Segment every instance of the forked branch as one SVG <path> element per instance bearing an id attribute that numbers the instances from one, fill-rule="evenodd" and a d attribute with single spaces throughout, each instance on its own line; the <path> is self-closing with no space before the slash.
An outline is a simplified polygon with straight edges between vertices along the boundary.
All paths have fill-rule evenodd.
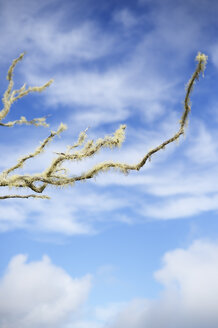
<path id="1" fill-rule="evenodd" d="M 61 166 L 66 161 L 79 161 L 85 158 L 95 155 L 98 151 L 104 147 L 112 148 L 121 146 L 125 137 L 125 125 L 121 125 L 115 132 L 113 136 L 105 136 L 104 139 L 99 139 L 95 142 L 91 140 L 84 142 L 87 137 L 86 130 L 81 132 L 76 143 L 72 146 L 68 146 L 66 152 L 56 153 L 58 155 L 42 173 L 31 175 L 8 175 L 21 167 L 27 160 L 34 157 L 43 152 L 47 144 L 57 135 L 67 129 L 67 126 L 61 123 L 57 131 L 51 131 L 50 135 L 46 138 L 34 152 L 19 159 L 17 163 L 10 168 L 3 171 L 0 175 L 0 186 L 4 187 L 29 188 L 37 194 L 21 195 L 11 195 L 1 196 L 0 199 L 15 198 L 27 198 L 31 197 L 38 198 L 49 198 L 48 196 L 40 195 L 48 185 L 61 186 L 73 185 L 77 181 L 87 180 L 92 178 L 100 172 L 106 171 L 112 168 L 120 171 L 125 174 L 128 174 L 130 170 L 135 170 L 139 171 L 150 157 L 155 153 L 162 149 L 167 145 L 177 140 L 184 133 L 184 129 L 187 124 L 188 119 L 188 115 L 191 109 L 190 102 L 190 94 L 192 90 L 196 79 L 199 80 L 200 72 L 204 77 L 204 72 L 208 57 L 206 55 L 199 52 L 195 58 L 198 63 L 196 69 L 186 87 L 186 94 L 184 104 L 184 111 L 181 118 L 179 130 L 175 135 L 149 151 L 137 164 L 133 165 L 122 163 L 118 163 L 110 161 L 97 164 L 93 168 L 82 174 L 77 176 L 67 176 L 67 170 Z M 13 61 L 8 71 L 7 79 L 10 81 L 7 89 L 4 94 L 2 101 L 4 106 L 0 113 L 0 125 L 7 127 L 11 127 L 17 124 L 31 124 L 37 126 L 48 126 L 45 117 L 33 119 L 29 121 L 23 116 L 18 120 L 1 124 L 1 121 L 7 116 L 14 101 L 32 92 L 40 92 L 46 89 L 53 81 L 52 79 L 40 87 L 29 87 L 26 91 L 26 83 L 20 89 L 12 91 L 13 83 L 13 72 L 15 65 L 24 57 L 24 52 L 18 58 Z M 83 146 L 80 150 L 75 151 L 75 147 Z M 42 185 L 37 186 L 38 182 Z"/>

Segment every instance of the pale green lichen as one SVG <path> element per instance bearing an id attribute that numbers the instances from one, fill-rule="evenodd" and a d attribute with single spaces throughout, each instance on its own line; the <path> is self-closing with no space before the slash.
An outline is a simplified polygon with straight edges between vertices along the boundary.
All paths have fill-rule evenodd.
<path id="1" fill-rule="evenodd" d="M 190 101 L 190 94 L 192 90 L 196 79 L 198 79 L 201 72 L 203 76 L 208 57 L 199 51 L 195 59 L 198 61 L 197 67 L 186 87 L 186 95 L 184 103 L 184 111 L 181 118 L 179 131 L 174 136 L 152 149 L 135 165 L 130 165 L 123 163 L 107 162 L 103 162 L 96 165 L 91 169 L 77 176 L 67 176 L 68 171 L 61 166 L 64 162 L 73 160 L 78 161 L 91 156 L 95 155 L 98 151 L 104 147 L 112 148 L 121 146 L 125 138 L 125 131 L 126 125 L 121 125 L 115 132 L 113 136 L 107 136 L 100 138 L 95 142 L 93 140 L 89 140 L 85 143 L 87 129 L 80 134 L 76 143 L 72 146 L 68 146 L 66 152 L 56 153 L 59 156 L 53 160 L 47 169 L 45 169 L 42 173 L 30 175 L 15 175 L 9 176 L 9 174 L 17 169 L 22 168 L 24 163 L 29 159 L 34 157 L 43 152 L 46 146 L 55 136 L 59 135 L 68 128 L 62 122 L 56 131 L 51 131 L 50 135 L 40 144 L 33 153 L 22 157 L 18 160 L 17 164 L 8 169 L 4 170 L 0 175 L 0 186 L 12 188 L 29 188 L 37 194 L 23 195 L 11 195 L 1 196 L 0 199 L 15 198 L 27 198 L 31 197 L 48 199 L 50 197 L 43 195 L 39 195 L 36 193 L 42 193 L 48 185 L 59 187 L 72 186 L 77 181 L 85 181 L 91 178 L 95 178 L 100 172 L 105 172 L 111 169 L 118 170 L 127 175 L 130 170 L 139 170 L 143 167 L 147 160 L 151 160 L 152 155 L 162 149 L 168 144 L 175 141 L 178 142 L 180 136 L 184 134 L 184 127 L 187 126 L 189 112 L 191 108 Z M 24 57 L 24 52 L 18 58 L 13 61 L 8 71 L 7 79 L 10 81 L 2 99 L 4 107 L 0 112 L 0 121 L 6 117 L 10 110 L 12 103 L 31 92 L 41 92 L 51 84 L 53 80 L 49 81 L 40 87 L 29 87 L 26 91 L 26 83 L 20 89 L 12 91 L 13 83 L 13 71 L 16 64 Z M 18 120 L 5 123 L 0 122 L 0 126 L 11 127 L 17 124 L 30 124 L 38 126 L 48 126 L 44 118 L 37 118 L 29 121 L 23 116 Z M 79 151 L 70 152 L 77 147 L 84 145 Z"/>

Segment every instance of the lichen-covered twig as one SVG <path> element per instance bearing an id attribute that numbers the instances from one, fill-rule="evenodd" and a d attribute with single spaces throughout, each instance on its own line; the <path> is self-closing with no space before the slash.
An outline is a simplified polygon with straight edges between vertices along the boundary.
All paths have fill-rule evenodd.
<path id="1" fill-rule="evenodd" d="M 23 59 L 25 53 L 22 53 L 17 59 L 13 60 L 12 64 L 9 69 L 8 72 L 7 76 L 7 80 L 9 80 L 9 84 L 7 89 L 4 94 L 2 101 L 4 106 L 2 110 L 0 112 L 0 122 L 7 116 L 10 110 L 11 105 L 17 100 L 25 96 L 31 92 L 40 92 L 46 89 L 53 81 L 53 79 L 52 79 L 40 87 L 29 87 L 26 91 L 26 84 L 23 85 L 20 89 L 16 90 L 12 90 L 14 84 L 13 79 L 13 72 L 15 67 L 17 63 Z M 20 124 L 25 123 L 32 124 L 40 126 L 41 125 L 48 126 L 45 121 L 45 118 L 41 118 L 35 119 L 32 121 L 27 121 L 25 117 L 21 116 L 20 120 L 12 122 L 4 123 L 0 124 L 2 125 L 11 127 L 15 124 Z M 19 94 L 16 96 L 14 95 Z"/>
<path id="2" fill-rule="evenodd" d="M 32 154 L 27 155 L 23 157 L 12 167 L 3 171 L 0 175 L 0 186 L 5 187 L 26 188 L 30 189 L 36 193 L 24 196 L 18 195 L 13 195 L 1 196 L 0 199 L 13 198 L 27 198 L 31 197 L 40 198 L 50 198 L 47 196 L 41 195 L 37 195 L 37 193 L 42 193 L 47 185 L 62 186 L 72 185 L 77 181 L 84 181 L 92 178 L 100 172 L 106 171 L 112 168 L 120 171 L 125 174 L 128 174 L 130 170 L 135 170 L 139 171 L 145 164 L 148 159 L 150 160 L 152 155 L 162 149 L 167 145 L 177 140 L 184 133 L 184 129 L 187 124 L 189 112 L 191 108 L 190 103 L 190 94 L 192 90 L 196 79 L 198 80 L 201 72 L 204 77 L 204 71 L 207 60 L 207 56 L 199 52 L 196 57 L 197 65 L 196 69 L 186 87 L 186 94 L 184 104 L 184 110 L 180 122 L 180 127 L 178 131 L 175 135 L 149 151 L 139 162 L 134 165 L 122 163 L 117 163 L 110 161 L 97 164 L 93 168 L 82 174 L 77 176 L 67 176 L 67 170 L 61 166 L 66 161 L 74 160 L 79 161 L 85 158 L 92 156 L 104 147 L 112 148 L 121 146 L 125 137 L 125 125 L 121 125 L 115 132 L 113 136 L 105 136 L 104 139 L 99 139 L 95 142 L 92 140 L 85 142 L 87 129 L 80 133 L 78 140 L 73 146 L 68 146 L 66 152 L 56 153 L 58 155 L 42 173 L 31 175 L 8 175 L 17 169 L 22 167 L 27 160 L 36 156 L 41 153 L 49 142 L 57 135 L 67 129 L 67 126 L 61 123 L 57 131 L 51 131 L 51 133 Z M 21 89 L 11 92 L 13 85 L 12 77 L 14 66 L 24 57 L 24 53 L 15 59 L 9 69 L 7 78 L 9 81 L 9 85 L 4 95 L 3 100 L 4 107 L 0 113 L 0 122 L 8 114 L 11 104 L 16 100 L 26 95 L 32 91 L 36 91 L 40 92 L 50 85 L 53 80 L 51 80 L 41 87 L 30 87 L 25 91 L 25 84 Z M 21 117 L 21 119 L 16 121 L 5 123 L 0 123 L 0 125 L 7 126 L 12 126 L 16 124 L 33 124 L 37 126 L 42 125 L 48 126 L 44 118 L 40 118 L 27 121 L 25 117 Z M 74 151 L 75 147 L 83 146 L 80 150 Z M 39 182 L 41 185 L 37 186 Z"/>
<path id="3" fill-rule="evenodd" d="M 19 198 L 35 198 L 46 199 L 50 199 L 50 197 L 45 195 L 38 195 L 34 194 L 30 194 L 28 195 L 10 195 L 0 196 L 0 199 L 4 199 Z"/>

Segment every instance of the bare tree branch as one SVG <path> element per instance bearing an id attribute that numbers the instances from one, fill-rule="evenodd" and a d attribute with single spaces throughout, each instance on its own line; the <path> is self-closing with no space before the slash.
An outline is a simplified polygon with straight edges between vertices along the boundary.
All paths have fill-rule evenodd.
<path id="1" fill-rule="evenodd" d="M 125 138 L 125 131 L 126 125 L 121 125 L 115 132 L 113 136 L 105 136 L 104 139 L 98 139 L 95 143 L 92 139 L 85 143 L 87 129 L 80 134 L 76 143 L 72 146 L 68 146 L 66 152 L 55 153 L 58 155 L 42 173 L 31 175 L 15 175 L 9 176 L 10 173 L 17 169 L 22 167 L 27 160 L 34 157 L 43 152 L 47 144 L 57 135 L 67 129 L 67 126 L 61 123 L 57 131 L 52 131 L 49 135 L 34 152 L 19 159 L 17 164 L 8 169 L 4 170 L 0 175 L 0 186 L 5 187 L 26 188 L 30 189 L 36 193 L 42 193 L 47 185 L 62 186 L 72 185 L 77 181 L 81 181 L 91 179 L 100 172 L 104 172 L 112 168 L 120 171 L 125 174 L 128 174 L 130 170 L 139 170 L 145 165 L 146 161 L 151 159 L 151 156 L 160 150 L 165 148 L 165 146 L 177 140 L 184 133 L 184 129 L 187 125 L 188 119 L 188 115 L 191 109 L 190 102 L 190 94 L 192 90 L 196 79 L 198 80 L 201 72 L 204 77 L 204 71 L 208 56 L 199 52 L 195 59 L 198 63 L 196 69 L 186 87 L 186 94 L 184 104 L 184 110 L 180 122 L 180 127 L 178 131 L 175 135 L 165 141 L 158 146 L 152 149 L 137 163 L 133 165 L 122 163 L 117 163 L 110 161 L 97 164 L 93 168 L 82 174 L 77 176 L 67 176 L 67 170 L 60 166 L 66 161 L 70 161 L 74 160 L 79 161 L 85 158 L 95 155 L 98 151 L 104 147 L 112 148 L 121 146 Z M 0 113 L 0 121 L 7 116 L 11 105 L 14 101 L 26 95 L 32 91 L 36 91 L 41 92 L 53 82 L 52 79 L 41 87 L 30 87 L 25 91 L 25 84 L 19 90 L 15 90 L 11 93 L 13 82 L 12 78 L 14 67 L 23 57 L 23 52 L 17 59 L 15 59 L 9 69 L 7 77 L 9 81 L 9 85 L 4 95 L 3 100 L 4 107 Z M 32 124 L 37 126 L 41 125 L 48 126 L 44 118 L 40 118 L 27 121 L 25 117 L 21 117 L 21 119 L 16 121 L 5 123 L 0 123 L 3 126 L 13 126 L 16 124 Z M 13 195 L 1 196 L 0 199 L 13 198 L 27 198 L 31 197 L 40 198 L 50 198 L 47 196 L 40 196 L 36 194 L 31 194 L 26 196 L 18 195 Z M 75 147 L 84 145 L 79 151 L 74 151 Z M 42 185 L 37 186 L 38 182 Z"/>

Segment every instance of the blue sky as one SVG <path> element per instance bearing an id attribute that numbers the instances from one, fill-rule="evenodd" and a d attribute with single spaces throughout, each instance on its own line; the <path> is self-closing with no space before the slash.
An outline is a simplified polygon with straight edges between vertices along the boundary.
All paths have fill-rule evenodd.
<path id="1" fill-rule="evenodd" d="M 196 82 L 191 98 L 192 107 L 185 136 L 154 156 L 139 172 L 132 172 L 127 176 L 112 171 L 98 175 L 95 179 L 66 188 L 47 187 L 44 193 L 52 199 L 7 199 L 0 202 L 0 326 L 4 328 L 136 328 L 214 328 L 218 326 L 218 315 L 216 306 L 218 299 L 218 223 L 217 219 L 218 201 L 218 101 L 217 92 L 218 78 L 217 1 L 200 0 L 176 1 L 169 0 L 105 1 L 82 0 L 78 1 L 54 1 L 0 0 L 0 69 L 1 79 L 0 90 L 2 97 L 7 87 L 7 71 L 13 60 L 25 51 L 24 59 L 14 69 L 14 89 L 18 89 L 26 82 L 27 86 L 39 86 L 53 78 L 51 86 L 41 93 L 32 93 L 13 104 L 5 122 L 15 120 L 25 115 L 28 120 L 50 114 L 47 120 L 49 128 L 29 126 L 1 127 L 0 147 L 2 152 L 1 170 L 14 165 L 20 156 L 31 153 L 62 121 L 69 128 L 50 143 L 44 153 L 28 161 L 17 173 L 40 173 L 47 167 L 57 152 L 65 151 L 67 146 L 75 142 L 80 132 L 88 127 L 88 139 L 97 139 L 113 133 L 121 124 L 127 124 L 126 137 L 121 149 L 104 149 L 94 157 L 81 162 L 65 164 L 72 175 L 84 172 L 99 162 L 110 160 L 134 164 L 138 162 L 149 150 L 176 133 L 183 110 L 185 87 L 196 67 L 195 57 L 199 51 L 209 56 L 204 76 Z M 1 195 L 12 193 L 28 194 L 28 191 L 8 190 L 2 187 Z"/>

